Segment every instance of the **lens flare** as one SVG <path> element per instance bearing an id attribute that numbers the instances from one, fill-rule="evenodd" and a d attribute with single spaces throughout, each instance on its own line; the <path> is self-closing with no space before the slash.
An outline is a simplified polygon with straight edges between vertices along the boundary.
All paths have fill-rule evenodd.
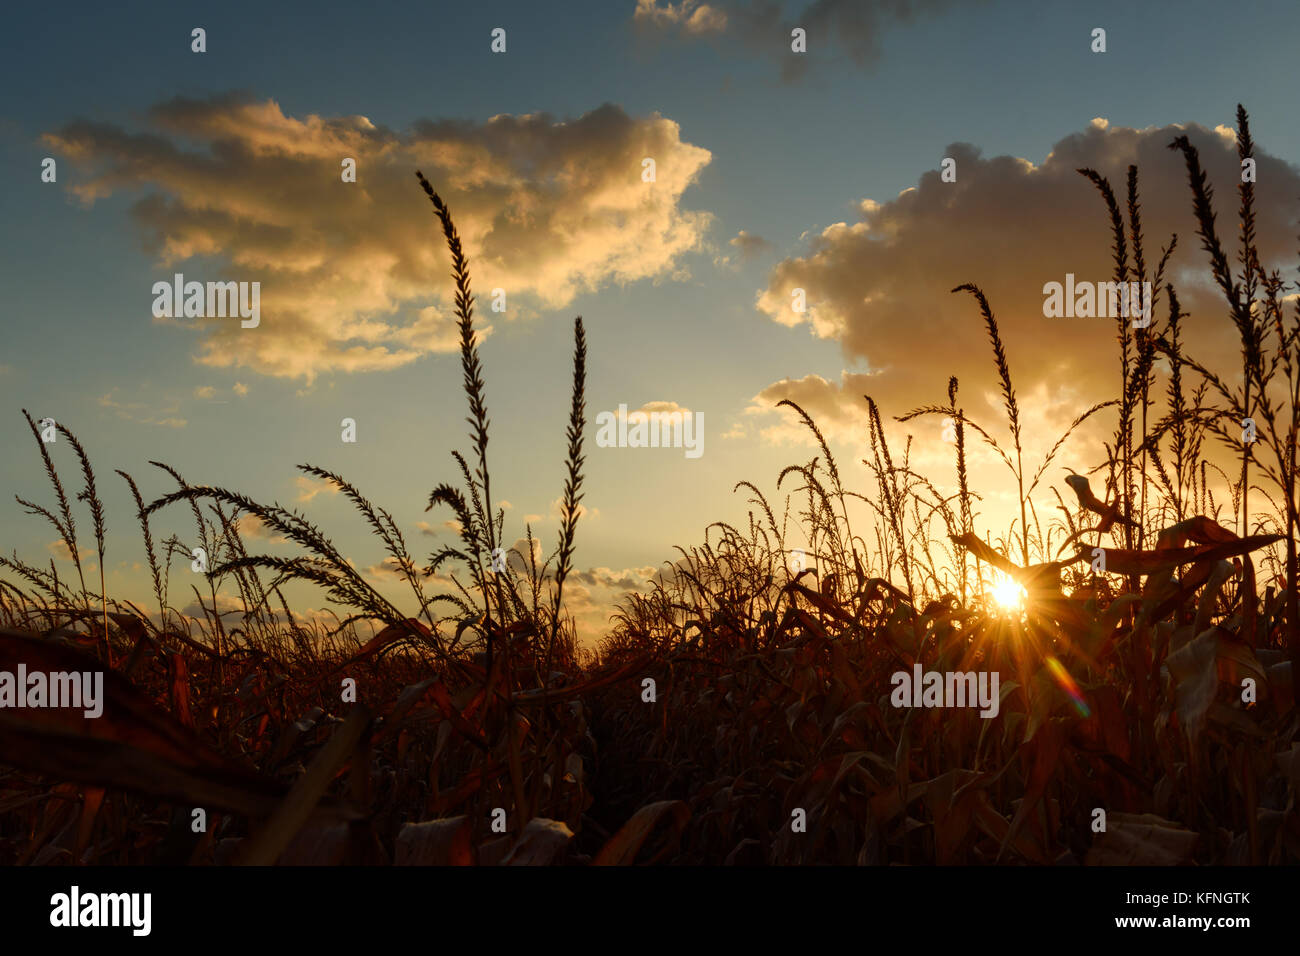
<path id="1" fill-rule="evenodd" d="M 1079 686 L 1062 664 L 1054 656 L 1048 656 L 1046 660 L 1046 664 L 1053 677 L 1070 698 L 1074 706 L 1080 715 L 1085 718 L 1089 717 L 1091 712 L 1082 695 Z"/>

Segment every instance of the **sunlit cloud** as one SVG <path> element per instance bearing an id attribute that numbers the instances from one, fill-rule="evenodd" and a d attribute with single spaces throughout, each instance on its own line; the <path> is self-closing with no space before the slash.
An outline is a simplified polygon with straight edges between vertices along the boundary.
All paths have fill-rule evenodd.
<path id="1" fill-rule="evenodd" d="M 542 113 L 495 116 L 483 122 L 418 120 L 402 131 L 379 127 L 363 116 L 287 115 L 276 102 L 228 93 L 203 100 L 179 98 L 157 105 L 147 115 L 154 130 L 145 134 L 86 119 L 45 135 L 44 143 L 79 170 L 71 190 L 86 206 L 119 193 L 143 193 L 131 209 L 162 280 L 189 269 L 199 257 L 224 262 L 219 274 L 200 278 L 261 282 L 261 324 L 254 330 L 223 319 L 166 319 L 170 325 L 192 323 L 197 333 L 197 362 L 310 382 L 321 373 L 389 370 L 458 346 L 445 247 L 435 218 L 413 175 L 420 168 L 448 202 L 475 270 L 476 287 L 491 300 L 502 290 L 506 320 L 566 305 L 582 292 L 659 276 L 685 278 L 682 256 L 701 246 L 711 216 L 682 208 L 681 197 L 710 159 L 709 151 L 682 141 L 677 123 L 658 114 L 635 118 L 611 104 L 565 120 Z M 342 181 L 343 159 L 356 162 L 356 183 Z M 645 158 L 656 162 L 653 182 L 642 181 Z M 153 300 L 141 290 L 142 314 Z"/>

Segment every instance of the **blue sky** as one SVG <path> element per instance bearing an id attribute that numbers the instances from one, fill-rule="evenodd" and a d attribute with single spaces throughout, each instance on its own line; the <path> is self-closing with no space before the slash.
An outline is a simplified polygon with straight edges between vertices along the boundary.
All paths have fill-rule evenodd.
<path id="1" fill-rule="evenodd" d="M 199 364 L 202 337 L 150 319 L 151 285 L 179 270 L 195 278 L 256 278 L 254 268 L 231 267 L 236 244 L 164 266 L 132 206 L 150 195 L 177 196 L 197 211 L 197 224 L 163 212 L 160 233 L 204 226 L 201 185 L 156 185 L 148 146 L 135 142 L 129 179 L 88 206 L 72 192 L 112 160 L 107 128 L 160 137 L 188 155 L 202 155 L 213 142 L 151 125 L 150 108 L 178 98 L 197 103 L 241 93 L 252 104 L 274 101 L 284 118 L 365 116 L 375 127 L 408 136 L 419 121 L 458 121 L 481 130 L 492 116 L 548 113 L 552 122 L 572 121 L 612 103 L 633 123 L 633 135 L 674 123 L 678 142 L 709 153 L 697 172 L 659 211 L 688 238 L 644 251 L 644 278 L 621 278 L 618 269 L 545 259 L 546 247 L 530 248 L 540 276 L 578 269 L 576 293 L 551 301 L 531 288 L 483 344 L 495 493 L 509 500 L 508 537 L 531 515 L 549 552 L 562 476 L 573 315 L 584 315 L 590 342 L 588 413 L 664 400 L 705 415 L 705 455 L 690 461 L 677 452 L 596 448 L 589 430 L 587 504 L 593 511 L 579 526 L 579 566 L 610 569 L 610 579 L 672 558 L 714 519 L 741 520 L 744 503 L 730 490 L 743 477 L 769 488 L 779 468 L 812 454 L 774 412 L 778 396 L 803 395 L 844 427 L 827 429 L 843 464 L 864 454 L 865 419 L 808 377 L 840 384 L 842 375 L 890 368 L 877 380 L 883 409 L 898 415 L 916 403 L 914 391 L 939 402 L 949 373 L 961 373 L 973 396 L 991 386 L 987 369 L 946 366 L 985 348 L 969 305 L 926 332 L 874 353 L 873 322 L 883 338 L 898 330 L 894 311 L 873 312 L 866 295 L 831 308 L 856 267 L 838 233 L 824 240 L 843 277 L 817 263 L 813 244 L 833 224 L 863 221 L 863 200 L 887 204 L 873 224 L 876 236 L 901 222 L 899 261 L 923 264 L 944 304 L 958 281 L 984 281 L 1013 296 L 1018 234 L 1041 225 L 1013 202 L 1004 205 L 1007 246 L 971 231 L 970 261 L 951 262 L 936 243 L 906 247 L 906 237 L 927 235 L 912 208 L 887 205 L 968 142 L 986 159 L 1021 156 L 1041 169 L 1053 148 L 1103 116 L 1110 126 L 1076 143 L 1082 155 L 1115 162 L 1104 172 L 1121 182 L 1126 153 L 1147 141 L 1114 133 L 1192 123 L 1231 126 L 1238 101 L 1249 108 L 1261 148 L 1280 163 L 1277 184 L 1291 185 L 1300 145 L 1294 120 L 1293 56 L 1300 11 L 1293 3 L 921 3 L 905 20 L 882 14 L 857 33 L 809 30 L 806 72 L 788 80 L 789 28 L 844 6 L 833 2 L 772 4 L 773 16 L 715 3 L 727 27 L 698 34 L 666 20 L 637 19 L 635 1 L 566 4 L 69 4 L 56 15 L 35 5 L 6 11 L 0 58 L 0 488 L 47 500 L 36 450 L 19 409 L 54 417 L 81 436 L 108 492 L 110 581 L 121 593 L 143 595 L 145 580 L 126 488 L 111 469 L 130 471 L 150 497 L 171 489 L 147 461 L 161 458 L 195 481 L 295 504 L 299 461 L 337 469 L 394 512 L 427 554 L 450 537 L 420 537 L 415 525 L 433 485 L 455 477 L 451 448 L 467 449 L 458 355 L 431 349 L 395 368 L 326 371 L 310 376 L 270 373 L 229 345 L 228 365 Z M 1093 400 L 1087 377 L 1051 375 L 1047 357 L 1082 346 L 1046 339 L 1041 325 L 1026 325 L 1024 391 L 1040 398 L 1045 429 Z M 828 303 L 818 332 L 812 323 L 785 324 L 757 305 L 787 274 L 814 278 L 813 298 Z M 362 566 L 382 559 L 343 501 L 325 494 L 303 503 Z M 428 296 L 402 298 L 398 312 L 444 304 L 446 255 L 425 202 L 405 165 L 410 214 L 427 217 Z M 38 562 L 48 556 L 51 532 L 16 506 L 0 509 L 0 544 Z M 1103 264 L 1106 243 L 1100 207 L 1085 183 L 1074 189 L 1086 216 L 1050 224 L 1097 248 Z M 1187 269 L 1200 265 L 1184 201 L 1181 219 L 1151 223 L 1152 236 L 1178 231 Z M 1174 157 L 1147 173 L 1149 189 L 1185 197 Z M 1026 267 L 1033 294 L 1073 266 L 1070 258 Z M 1278 194 L 1278 237 L 1295 221 L 1295 189 Z M 293 232 L 292 205 L 265 200 L 268 217 Z M 329 237 L 342 263 L 353 244 L 369 249 L 370 235 Z M 453 213 L 462 208 L 470 226 L 485 205 L 448 191 Z M 592 588 L 590 630 L 617 589 Z M 339 443 L 339 419 L 357 418 L 361 438 L 355 446 Z M 730 241 L 741 232 L 767 241 L 746 259 Z M 929 278 L 917 289 L 916 323 L 928 322 Z M 41 158 L 59 159 L 55 185 L 39 179 Z M 493 27 L 508 30 L 506 54 L 488 50 Z M 208 31 L 206 54 L 191 53 L 189 30 Z M 1108 31 L 1105 55 L 1089 51 L 1090 31 Z M 77 120 L 99 125 L 81 139 L 64 135 Z M 362 163 L 366 175 L 396 175 L 398 168 Z M 957 323 L 972 323 L 969 344 L 955 342 Z M 65 148 L 74 140 L 86 147 L 85 166 Z M 182 514 L 162 519 L 186 534 Z"/>

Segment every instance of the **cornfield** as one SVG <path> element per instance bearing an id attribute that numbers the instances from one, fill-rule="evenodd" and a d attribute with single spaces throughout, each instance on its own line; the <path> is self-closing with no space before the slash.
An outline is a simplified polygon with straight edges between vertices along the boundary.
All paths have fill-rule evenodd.
<path id="1" fill-rule="evenodd" d="M 910 467 L 910 448 L 889 447 L 881 408 L 865 395 L 865 488 L 841 471 L 813 417 L 784 401 L 816 440 L 818 456 L 782 470 L 771 494 L 742 479 L 747 521 L 718 523 L 621 608 L 599 646 L 582 647 L 564 601 L 576 554 L 583 489 L 587 333 L 576 319 L 560 542 L 547 558 L 505 551 L 505 518 L 488 475 L 489 418 L 467 257 L 447 204 L 417 172 L 450 253 L 472 451 L 453 455 L 459 482 L 437 484 L 425 502 L 458 522 L 460 542 L 417 561 L 394 518 L 339 474 L 310 463 L 299 468 L 346 495 L 410 590 L 406 608 L 381 595 L 306 515 L 220 487 L 197 485 L 159 461 L 168 488 L 151 502 L 124 470 L 154 588 L 151 608 L 115 598 L 84 572 L 77 521 L 87 509 L 102 570 L 108 525 L 89 454 L 70 428 L 27 417 L 54 497 L 50 505 L 18 498 L 21 508 L 54 527 L 69 557 L 46 567 L 0 556 L 0 671 L 104 671 L 103 717 L 46 709 L 0 709 L 0 861 L 9 864 L 739 864 L 1280 864 L 1300 861 L 1300 723 L 1294 680 L 1300 648 L 1296 579 L 1300 311 L 1278 272 L 1265 272 L 1254 239 L 1254 184 L 1239 185 L 1240 250 L 1233 266 L 1196 149 L 1182 136 L 1169 145 L 1185 161 L 1198 238 L 1241 344 L 1239 371 L 1186 351 L 1177 291 L 1165 270 L 1176 239 L 1150 257 L 1142 230 L 1138 169 L 1129 167 L 1121 196 L 1099 171 L 1079 170 L 1101 198 L 1113 240 L 1114 282 L 1152 282 L 1156 317 L 1146 329 L 1118 320 L 1116 397 L 1085 409 L 1044 456 L 1025 448 L 1011 364 L 992 304 L 972 282 L 957 286 L 985 330 L 1006 419 L 1000 426 L 966 417 L 954 377 L 943 402 L 900 413 L 898 422 L 941 416 L 953 427 L 953 495 Z M 1000 674 L 996 712 L 896 704 L 895 675 L 914 671 Z M 967 443 L 984 443 L 1007 469 L 1019 516 L 1010 529 L 980 528 L 967 473 Z M 343 614 L 331 627 L 294 616 L 281 588 L 291 580 L 316 586 Z M 208 563 L 193 590 L 204 615 L 181 615 L 169 590 L 173 565 L 201 549 Z M 1070 433 L 1113 416 L 1114 430 L 1091 463 L 1060 460 Z M 240 527 L 250 517 L 297 546 L 293 559 L 249 553 Z M 71 499 L 50 449 L 71 448 L 82 489 Z M 193 537 L 153 538 L 159 515 L 189 514 Z M 1244 159 L 1254 152 L 1246 110 L 1238 107 L 1237 149 Z M 1216 441 L 1240 464 L 1228 474 L 1209 459 Z M 1258 441 L 1242 442 L 1239 422 L 1258 421 Z M 1166 393 L 1153 386 L 1157 361 L 1169 365 Z M 856 531 L 849 511 L 871 519 Z"/>

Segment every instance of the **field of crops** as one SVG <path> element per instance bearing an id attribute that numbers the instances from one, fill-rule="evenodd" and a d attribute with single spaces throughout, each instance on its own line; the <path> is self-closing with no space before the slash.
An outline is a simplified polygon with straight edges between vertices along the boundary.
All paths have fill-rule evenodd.
<path id="1" fill-rule="evenodd" d="M 165 463 L 150 463 L 167 486 L 146 502 L 139 473 L 116 472 L 136 497 L 139 540 L 155 586 L 151 606 L 116 598 L 85 567 L 104 564 L 108 524 L 90 454 L 69 427 L 27 416 L 51 490 L 48 504 L 18 498 L 18 505 L 55 528 L 68 556 L 44 566 L 0 556 L 0 673 L 103 671 L 102 716 L 10 703 L 0 710 L 0 863 L 37 865 L 174 863 L 577 864 L 1275 864 L 1300 862 L 1300 719 L 1293 682 L 1300 643 L 1296 580 L 1300 309 L 1279 274 L 1265 272 L 1253 244 L 1254 184 L 1239 184 L 1239 237 L 1224 236 L 1196 150 L 1183 136 L 1169 145 L 1186 159 L 1190 197 L 1208 270 L 1242 342 L 1238 365 L 1185 350 L 1177 291 L 1164 270 L 1174 243 L 1151 256 L 1143 237 L 1136 166 L 1119 191 L 1097 171 L 1079 170 L 1113 231 L 1114 282 L 1152 282 L 1156 317 L 1147 328 L 1116 323 L 1115 398 L 1088 408 L 1046 453 L 1022 447 L 1020 406 L 994 307 L 975 284 L 957 287 L 983 326 L 1006 420 L 996 425 L 965 416 L 954 377 L 943 403 L 895 412 L 900 422 L 936 415 L 952 427 L 952 475 L 925 477 L 909 467 L 909 448 L 890 448 L 878 404 L 863 397 L 864 468 L 842 471 L 810 415 L 783 401 L 816 439 L 819 454 L 776 475 L 774 489 L 739 480 L 748 521 L 716 524 L 621 609 L 598 647 L 580 645 L 564 597 L 580 536 L 588 351 L 582 319 L 576 320 L 561 536 L 551 556 L 493 560 L 508 539 L 488 469 L 488 391 L 476 336 L 468 260 L 447 205 L 420 175 L 452 262 L 472 448 L 426 502 L 457 520 L 461 540 L 421 561 L 411 553 L 397 521 L 340 475 L 310 464 L 300 468 L 348 497 L 409 586 L 409 605 L 382 596 L 306 515 L 188 480 Z M 1020 517 L 1009 530 L 979 527 L 967 476 L 968 442 L 990 447 L 1004 464 Z M 900 676 L 980 674 L 997 697 L 982 709 L 900 690 Z M 303 624 L 280 591 L 287 581 L 311 583 L 340 610 L 336 625 Z M 1069 431 L 1104 418 L 1113 435 L 1089 462 L 1059 460 Z M 179 614 L 168 588 L 198 547 L 209 564 L 193 589 L 204 615 Z M 249 515 L 300 549 L 293 559 L 250 553 L 239 528 Z M 189 511 L 192 535 L 155 541 L 151 521 Z M 1238 153 L 1253 154 L 1247 113 L 1238 110 Z M 1157 361 L 1170 369 L 1163 394 L 1152 386 Z"/>

